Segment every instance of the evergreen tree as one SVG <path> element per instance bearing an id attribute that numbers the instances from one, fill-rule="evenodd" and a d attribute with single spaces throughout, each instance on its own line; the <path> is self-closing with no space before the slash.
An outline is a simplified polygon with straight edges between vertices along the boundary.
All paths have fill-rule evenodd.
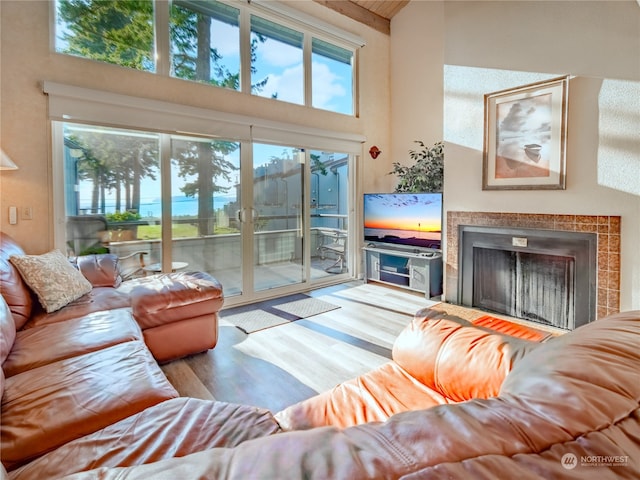
<path id="1" fill-rule="evenodd" d="M 60 37 L 66 46 L 61 50 L 66 53 L 147 71 L 154 71 L 154 27 L 153 2 L 149 0 L 58 0 L 59 23 L 65 24 Z M 240 72 L 230 72 L 221 62 L 222 58 L 215 48 L 211 48 L 211 16 L 176 4 L 171 5 L 170 29 L 173 74 L 177 77 L 239 90 Z M 181 188 L 185 195 L 198 198 L 199 233 L 203 235 L 213 234 L 213 193 L 225 190 L 215 183 L 217 178 L 229 179 L 234 166 L 224 157 L 239 147 L 237 143 L 216 141 L 209 143 L 194 141 L 181 146 L 174 161 L 182 178 L 198 178 Z M 129 156 L 132 169 L 128 171 L 105 167 L 112 160 L 106 160 L 107 151 L 101 152 L 93 145 L 91 161 L 88 156 L 82 167 L 83 178 L 91 179 L 94 183 L 94 198 L 104 197 L 104 189 L 120 188 L 121 182 L 125 183 L 126 204 L 139 209 L 140 180 L 151 173 L 148 154 L 152 149 L 132 149 Z M 266 40 L 259 35 L 251 44 L 251 55 L 254 60 L 257 43 Z M 268 82 L 267 78 L 251 86 L 253 91 L 259 91 Z"/>

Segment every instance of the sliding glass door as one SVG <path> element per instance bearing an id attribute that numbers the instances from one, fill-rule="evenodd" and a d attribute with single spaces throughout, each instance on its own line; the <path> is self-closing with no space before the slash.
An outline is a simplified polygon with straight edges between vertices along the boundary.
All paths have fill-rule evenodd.
<path id="1" fill-rule="evenodd" d="M 313 285 L 349 276 L 350 155 L 310 150 L 284 145 L 246 142 L 60 122 L 55 122 L 54 133 L 62 154 L 58 156 L 62 165 L 66 251 L 71 256 L 109 251 L 128 261 L 127 274 L 132 277 L 181 270 L 203 270 L 216 277 L 223 284 L 227 306 L 260 298 L 307 289 Z"/>
<path id="2" fill-rule="evenodd" d="M 253 290 L 258 292 L 294 284 L 300 284 L 306 281 L 304 255 L 304 178 L 305 155 L 303 151 L 294 148 L 275 145 L 253 144 L 253 204 L 250 208 L 253 231 Z"/>
<path id="3" fill-rule="evenodd" d="M 241 144 L 235 141 L 181 136 L 170 136 L 170 188 L 171 226 L 170 235 L 172 266 L 193 269 L 209 272 L 221 282 L 227 296 L 240 295 L 243 290 L 243 278 L 242 231 L 236 215 L 240 208 L 241 194 L 239 179 Z"/>

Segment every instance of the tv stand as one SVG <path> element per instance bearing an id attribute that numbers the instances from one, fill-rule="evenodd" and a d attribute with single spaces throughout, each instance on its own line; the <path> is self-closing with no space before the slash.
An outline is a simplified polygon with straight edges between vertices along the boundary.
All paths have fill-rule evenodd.
<path id="1" fill-rule="evenodd" d="M 366 282 L 373 281 L 397 286 L 415 291 L 424 292 L 426 299 L 442 295 L 442 254 L 438 251 L 415 247 L 390 245 L 381 245 L 370 243 L 364 247 L 366 259 Z"/>

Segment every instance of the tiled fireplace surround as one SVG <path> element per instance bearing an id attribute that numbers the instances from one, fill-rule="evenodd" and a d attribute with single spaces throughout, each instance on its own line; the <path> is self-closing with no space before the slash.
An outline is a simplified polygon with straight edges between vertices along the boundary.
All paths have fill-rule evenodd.
<path id="1" fill-rule="evenodd" d="M 597 284 L 596 317 L 600 318 L 618 312 L 620 307 L 620 216 L 610 216 L 549 214 L 537 214 L 486 212 L 464 212 L 450 211 L 447 215 L 447 249 L 445 295 L 446 301 L 453 303 L 457 302 L 458 284 L 458 225 L 465 225 L 522 228 L 532 228 L 563 231 L 588 232 L 597 234 Z"/>

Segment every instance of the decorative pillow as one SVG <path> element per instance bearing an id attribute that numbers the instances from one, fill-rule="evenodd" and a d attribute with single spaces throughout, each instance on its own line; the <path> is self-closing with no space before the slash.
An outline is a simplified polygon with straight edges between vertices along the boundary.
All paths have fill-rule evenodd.
<path id="1" fill-rule="evenodd" d="M 48 313 L 56 311 L 92 290 L 92 285 L 67 259 L 58 249 L 42 255 L 12 255 L 9 260 L 19 271 L 24 281 L 37 295 L 40 302 Z"/>

